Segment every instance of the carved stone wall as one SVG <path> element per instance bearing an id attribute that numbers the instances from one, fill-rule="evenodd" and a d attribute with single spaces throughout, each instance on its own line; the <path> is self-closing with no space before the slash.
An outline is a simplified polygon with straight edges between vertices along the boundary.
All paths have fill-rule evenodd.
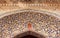
<path id="1" fill-rule="evenodd" d="M 38 34 L 42 35 L 47 38 L 60 38 L 60 0 L 0 0 L 0 38 L 12 38 L 21 33 L 27 32 L 28 31 L 32 31 Z M 26 12 L 26 10 L 27 10 L 27 11 Z M 34 10 L 34 11 L 33 12 L 33 10 Z"/>

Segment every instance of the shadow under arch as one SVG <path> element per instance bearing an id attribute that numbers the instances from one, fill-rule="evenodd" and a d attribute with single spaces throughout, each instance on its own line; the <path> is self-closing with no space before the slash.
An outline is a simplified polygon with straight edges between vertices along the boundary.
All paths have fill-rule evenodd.
<path id="1" fill-rule="evenodd" d="M 45 36 L 32 31 L 28 31 L 23 33 L 22 33 L 15 36 L 12 38 L 47 38 Z"/>

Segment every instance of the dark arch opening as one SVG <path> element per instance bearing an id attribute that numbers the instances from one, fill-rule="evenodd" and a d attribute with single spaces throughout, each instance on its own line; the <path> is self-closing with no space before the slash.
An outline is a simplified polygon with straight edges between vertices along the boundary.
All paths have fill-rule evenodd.
<path id="1" fill-rule="evenodd" d="M 39 34 L 34 32 L 29 31 L 27 32 L 26 32 L 19 34 L 13 38 L 45 38 L 45 36 Z"/>
<path id="2" fill-rule="evenodd" d="M 38 38 L 35 36 L 31 35 L 27 35 L 22 37 L 20 38 Z"/>

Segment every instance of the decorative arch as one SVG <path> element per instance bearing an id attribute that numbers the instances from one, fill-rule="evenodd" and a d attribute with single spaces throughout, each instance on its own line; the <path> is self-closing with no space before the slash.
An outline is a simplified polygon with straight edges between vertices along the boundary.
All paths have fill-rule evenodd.
<path id="1" fill-rule="evenodd" d="M 3 37 L 2 38 L 11 38 L 15 36 L 17 37 L 16 35 L 18 35 L 23 32 L 23 33 L 27 31 L 29 31 L 27 33 L 30 33 L 31 32 L 35 34 L 35 31 L 40 34 L 37 35 L 42 34 L 44 37 L 46 34 L 47 38 L 51 36 L 52 38 L 57 37 L 57 35 L 60 34 L 58 32 L 59 31 L 59 26 L 60 26 L 60 19 L 59 19 L 60 17 L 55 15 L 55 14 L 52 13 L 46 12 L 45 11 L 38 11 L 38 10 L 17 10 L 18 11 L 8 12 L 9 13 L 3 14 L 3 15 L 0 15 L 0 24 L 2 27 L 1 27 L 1 31 L 4 32 L 1 34 Z M 31 30 L 30 30 L 27 28 L 28 27 L 28 21 L 30 24 L 29 25 L 31 25 Z M 54 33 L 54 35 L 50 35 Z M 32 32 L 33 30 L 34 32 Z M 32 16 L 30 17 L 30 16 Z M 40 16 L 42 16 L 40 17 Z M 49 24 L 51 24 L 49 25 Z M 56 26 L 58 26 L 56 27 Z M 2 28 L 4 28 L 2 29 Z M 56 30 L 58 30 L 56 31 Z M 27 26 L 26 26 L 27 25 Z M 30 28 L 30 27 L 29 27 Z M 3 31 L 2 30 L 3 30 Z M 58 34 L 57 33 L 58 33 Z M 58 37 L 59 37 L 59 36 Z"/>
<path id="2" fill-rule="evenodd" d="M 29 31 L 19 34 L 13 38 L 25 38 L 25 36 L 30 37 L 28 36 L 33 36 L 30 38 L 34 38 L 32 37 L 37 38 L 45 38 L 45 36 L 44 36 L 32 31 Z"/>
<path id="3" fill-rule="evenodd" d="M 7 16 L 18 13 L 25 12 L 37 12 L 50 15 L 54 16 L 58 18 L 60 18 L 60 16 L 54 13 L 46 11 L 41 10 L 37 10 L 29 9 L 25 9 L 21 10 L 17 10 L 4 13 L 1 15 L 0 14 L 0 18 L 2 18 L 6 16 Z"/>

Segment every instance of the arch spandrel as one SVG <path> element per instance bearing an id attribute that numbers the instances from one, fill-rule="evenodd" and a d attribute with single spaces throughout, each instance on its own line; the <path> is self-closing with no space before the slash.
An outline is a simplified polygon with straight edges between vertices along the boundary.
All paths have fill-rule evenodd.
<path id="1" fill-rule="evenodd" d="M 34 31 L 40 34 L 47 36 L 47 38 L 49 37 L 49 38 L 53 37 L 51 38 L 54 38 L 58 36 L 58 38 L 59 38 L 58 34 L 60 33 L 59 29 L 60 29 L 59 27 L 60 23 L 60 19 L 59 19 L 56 17 L 52 15 L 42 13 L 36 12 L 20 12 L 22 13 L 18 13 L 7 15 L 9 16 L 5 16 L 2 18 L 0 18 L 0 24 L 2 27 L 2 35 L 3 37 L 1 38 L 11 38 L 15 36 L 16 33 L 17 35 L 21 32 L 28 31 Z M 31 25 L 31 30 L 28 29 L 28 23 L 32 24 Z"/>

